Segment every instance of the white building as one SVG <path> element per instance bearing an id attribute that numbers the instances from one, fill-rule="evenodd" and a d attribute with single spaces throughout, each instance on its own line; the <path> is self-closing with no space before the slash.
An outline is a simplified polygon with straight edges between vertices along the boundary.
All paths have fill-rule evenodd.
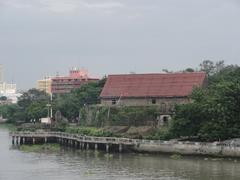
<path id="1" fill-rule="evenodd" d="M 4 82 L 3 75 L 4 70 L 3 65 L 0 64 L 0 97 L 5 96 L 3 97 L 7 97 L 7 102 L 10 103 L 17 103 L 18 99 L 21 95 L 20 93 L 17 93 L 17 88 L 16 84 L 11 83 L 11 84 Z"/>
<path id="2" fill-rule="evenodd" d="M 18 99 L 18 97 L 22 96 L 21 95 L 20 93 L 17 93 L 17 89 L 16 84 L 10 84 L 3 82 L 1 83 L 0 84 L 0 96 L 4 96 L 13 103 L 17 103 Z"/>

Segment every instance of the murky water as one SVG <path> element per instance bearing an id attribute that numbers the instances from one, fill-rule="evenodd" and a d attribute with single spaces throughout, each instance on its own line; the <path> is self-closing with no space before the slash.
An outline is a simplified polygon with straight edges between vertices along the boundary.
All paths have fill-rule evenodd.
<path id="1" fill-rule="evenodd" d="M 25 153 L 18 150 L 11 149 L 11 140 L 8 134 L 8 130 L 0 127 L 0 180 L 162 180 L 183 180 L 188 179 L 211 180 L 240 180 L 240 159 L 239 162 L 227 159 L 218 161 L 210 158 L 207 160 L 202 157 L 193 158 L 189 157 L 184 157 L 179 160 L 173 160 L 167 155 L 126 154 L 119 154 L 107 155 L 103 152 L 96 153 L 93 151 L 83 151 L 63 150 L 58 153 Z"/>

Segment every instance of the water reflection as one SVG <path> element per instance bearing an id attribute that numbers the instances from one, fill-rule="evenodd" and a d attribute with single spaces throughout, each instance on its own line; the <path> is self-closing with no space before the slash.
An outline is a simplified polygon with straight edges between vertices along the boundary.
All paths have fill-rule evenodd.
<path id="1" fill-rule="evenodd" d="M 238 170 L 240 167 L 240 163 L 227 159 L 218 161 L 201 157 L 194 158 L 186 157 L 179 160 L 175 160 L 166 155 L 129 154 L 112 154 L 108 155 L 103 152 L 87 151 L 76 151 L 69 149 L 63 149 L 57 153 L 25 153 L 18 150 L 11 150 L 11 140 L 8 135 L 8 130 L 0 128 L 0 161 L 0 180 L 44 180 L 48 179 L 53 180 L 64 180 L 68 179 L 75 180 L 113 180 L 157 180 L 161 179 L 166 180 L 196 179 L 203 180 L 207 179 L 218 180 L 235 180 L 240 179 L 240 173 Z"/>

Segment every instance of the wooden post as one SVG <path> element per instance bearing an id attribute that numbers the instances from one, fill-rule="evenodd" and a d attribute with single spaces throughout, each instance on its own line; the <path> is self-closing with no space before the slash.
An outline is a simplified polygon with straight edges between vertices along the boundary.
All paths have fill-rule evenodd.
<path id="1" fill-rule="evenodd" d="M 31 139 L 33 140 L 33 144 L 35 144 L 36 140 L 35 142 L 35 138 Z"/>
<path id="2" fill-rule="evenodd" d="M 22 138 L 22 143 L 25 144 L 25 137 Z"/>
<path id="3" fill-rule="evenodd" d="M 98 150 L 98 144 L 96 142 L 95 146 L 95 150 Z"/>
<path id="4" fill-rule="evenodd" d="M 16 144 L 15 143 L 15 136 L 13 136 L 12 139 L 12 145 Z"/>
<path id="5" fill-rule="evenodd" d="M 89 150 L 89 143 L 86 144 L 86 149 Z"/>
<path id="6" fill-rule="evenodd" d="M 123 149 L 123 145 L 121 144 L 119 144 L 119 152 L 122 153 Z"/>
<path id="7" fill-rule="evenodd" d="M 47 141 L 47 137 L 45 137 L 44 140 L 45 143 L 49 142 Z"/>
<path id="8" fill-rule="evenodd" d="M 19 145 L 19 137 L 16 137 L 16 144 Z"/>
<path id="9" fill-rule="evenodd" d="M 109 144 L 106 144 L 106 152 L 109 153 Z"/>

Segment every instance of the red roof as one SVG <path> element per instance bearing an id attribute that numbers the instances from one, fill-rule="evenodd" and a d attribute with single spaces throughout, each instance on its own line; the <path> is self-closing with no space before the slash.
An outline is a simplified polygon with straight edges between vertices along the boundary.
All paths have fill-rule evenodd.
<path id="1" fill-rule="evenodd" d="M 157 74 L 138 74 L 116 75 L 109 75 L 106 83 L 100 96 L 102 98 L 128 97 L 185 97 L 190 95 L 194 87 L 204 86 L 203 85 L 206 78 L 206 74 L 202 72 L 192 73 L 179 73 Z"/>

